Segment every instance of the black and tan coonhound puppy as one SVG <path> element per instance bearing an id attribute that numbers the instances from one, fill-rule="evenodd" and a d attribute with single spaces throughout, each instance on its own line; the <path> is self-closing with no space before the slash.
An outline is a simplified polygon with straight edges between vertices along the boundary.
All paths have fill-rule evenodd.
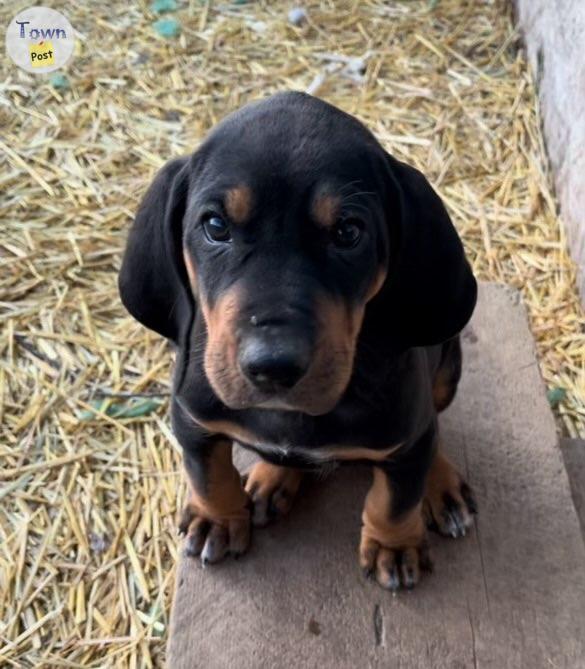
<path id="1" fill-rule="evenodd" d="M 465 534 L 476 506 L 469 488 L 440 450 L 437 416 L 453 399 L 461 371 L 461 349 L 458 335 L 471 316 L 476 300 L 476 284 L 457 234 L 439 197 L 421 173 L 388 155 L 374 137 L 357 119 L 314 97 L 290 91 L 248 105 L 222 120 L 193 155 L 172 160 L 162 168 L 146 194 L 130 232 L 119 282 L 123 302 L 135 319 L 174 342 L 177 353 L 172 396 L 173 431 L 182 447 L 191 495 L 180 525 L 187 534 L 187 552 L 209 564 L 247 550 L 251 524 L 264 524 L 270 516 L 288 511 L 305 469 L 331 462 L 370 462 L 374 482 L 365 500 L 358 561 L 385 588 L 412 587 L 429 564 L 425 539 L 425 523 L 452 537 Z M 262 455 L 244 484 L 232 462 L 233 441 Z"/>

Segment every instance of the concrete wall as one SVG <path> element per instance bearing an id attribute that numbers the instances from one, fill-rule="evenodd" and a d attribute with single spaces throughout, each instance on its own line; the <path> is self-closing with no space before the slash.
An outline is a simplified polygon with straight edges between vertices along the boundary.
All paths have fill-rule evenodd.
<path id="1" fill-rule="evenodd" d="M 579 286 L 582 298 L 585 302 L 585 0 L 515 0 L 516 4 L 518 24 L 523 34 L 529 60 L 537 79 L 546 142 L 555 177 L 556 189 L 572 255 L 579 266 Z"/>

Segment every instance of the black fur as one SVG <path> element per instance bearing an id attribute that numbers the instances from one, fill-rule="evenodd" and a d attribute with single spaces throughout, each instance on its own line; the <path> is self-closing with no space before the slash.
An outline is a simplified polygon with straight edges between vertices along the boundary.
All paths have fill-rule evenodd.
<path id="1" fill-rule="evenodd" d="M 332 445 L 384 449 L 402 442 L 401 455 L 382 464 L 393 483 L 394 512 L 400 514 L 418 502 L 436 439 L 436 410 L 432 398 L 433 379 L 444 356 L 444 343 L 455 338 L 471 316 L 476 301 L 476 284 L 458 236 L 440 199 L 421 173 L 388 155 L 362 123 L 324 102 L 300 93 L 284 93 L 244 107 L 221 122 L 193 156 L 172 161 L 157 176 L 144 199 L 130 233 L 120 277 L 120 292 L 125 306 L 140 322 L 175 342 L 178 352 L 174 383 L 173 411 L 176 435 L 189 456 L 190 468 L 201 474 L 211 437 L 186 418 L 183 408 L 200 421 L 226 421 L 245 428 L 264 443 L 292 445 L 288 456 L 266 456 L 283 464 L 299 464 L 294 444 L 310 450 Z M 292 303 L 300 316 L 294 327 L 315 328 L 311 312 L 314 294 L 319 290 L 353 308 L 361 303 L 379 271 L 387 272 L 383 288 L 366 306 L 350 382 L 334 409 L 323 415 L 253 407 L 231 410 L 214 392 L 202 366 L 207 327 L 190 289 L 181 249 L 187 248 L 196 265 L 199 288 L 211 306 L 238 280 L 246 289 L 247 303 L 242 305 L 241 323 L 258 313 L 285 319 L 284 307 Z M 365 227 L 364 239 L 357 249 L 344 254 L 334 253 L 310 224 L 309 198 L 324 184 L 343 195 L 342 215 L 360 217 Z M 205 242 L 200 216 L 211 209 L 224 217 L 220 194 L 245 181 L 255 195 L 251 223 L 233 231 L 234 241 L 229 247 Z"/>

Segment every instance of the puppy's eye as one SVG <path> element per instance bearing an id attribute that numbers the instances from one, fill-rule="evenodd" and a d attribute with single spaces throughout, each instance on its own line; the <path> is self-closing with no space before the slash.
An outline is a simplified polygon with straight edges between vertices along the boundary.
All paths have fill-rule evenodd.
<path id="1" fill-rule="evenodd" d="M 338 222 L 331 230 L 331 237 L 334 245 L 341 249 L 350 249 L 356 247 L 361 238 L 363 227 L 361 221 L 354 219 L 345 219 Z"/>
<path id="2" fill-rule="evenodd" d="M 209 240 L 215 242 L 229 242 L 231 239 L 231 235 L 227 223 L 217 215 L 212 214 L 205 217 L 203 221 L 203 227 L 206 235 Z"/>

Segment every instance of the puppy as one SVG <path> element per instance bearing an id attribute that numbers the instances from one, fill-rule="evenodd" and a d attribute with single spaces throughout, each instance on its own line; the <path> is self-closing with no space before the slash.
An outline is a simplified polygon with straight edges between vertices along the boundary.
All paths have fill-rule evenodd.
<path id="1" fill-rule="evenodd" d="M 412 588 L 430 565 L 425 538 L 425 524 L 449 536 L 465 535 L 476 507 L 470 489 L 440 450 L 437 414 L 452 401 L 461 372 L 461 350 L 458 335 L 475 309 L 477 287 L 460 241 L 442 202 L 421 173 L 387 154 L 371 133 L 357 119 L 314 97 L 290 91 L 248 105 L 222 120 L 193 155 L 172 160 L 162 168 L 147 192 L 130 231 L 119 280 L 122 301 L 136 320 L 174 342 L 177 353 L 171 405 L 173 430 L 182 447 L 191 496 L 181 521 L 188 552 L 208 564 L 246 551 L 251 524 L 264 525 L 272 516 L 288 512 L 305 470 L 331 462 L 369 462 L 374 480 L 363 508 L 359 563 L 384 589 Z M 232 460 L 233 441 L 257 452 L 263 458 L 250 472 L 244 487 Z"/>

